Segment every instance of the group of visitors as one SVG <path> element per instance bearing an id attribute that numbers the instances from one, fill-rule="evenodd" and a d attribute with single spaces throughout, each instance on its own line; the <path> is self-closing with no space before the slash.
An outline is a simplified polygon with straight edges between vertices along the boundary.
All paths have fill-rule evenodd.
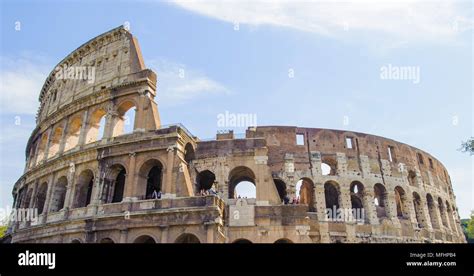
<path id="1" fill-rule="evenodd" d="M 299 196 L 295 197 L 293 197 L 290 199 L 286 194 L 283 199 L 283 204 L 286 205 L 292 205 L 299 204 L 300 202 L 300 198 Z"/>

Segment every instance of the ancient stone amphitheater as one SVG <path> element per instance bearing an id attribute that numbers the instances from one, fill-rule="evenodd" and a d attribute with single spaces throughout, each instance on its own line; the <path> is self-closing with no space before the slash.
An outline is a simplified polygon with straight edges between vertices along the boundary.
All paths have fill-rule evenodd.
<path id="1" fill-rule="evenodd" d="M 96 68 L 94 81 L 60 78 L 55 68 L 48 77 L 39 95 L 40 106 L 37 116 L 37 124 L 27 144 L 25 171 L 12 190 L 15 208 L 38 208 L 37 220 L 11 222 L 12 243 L 163 243 L 186 242 L 217 243 L 249 242 L 258 243 L 373 243 L 377 242 L 412 243 L 465 242 L 460 225 L 449 175 L 444 166 L 427 152 L 387 138 L 349 131 L 281 126 L 249 127 L 243 138 L 236 138 L 232 132 L 217 134 L 215 140 L 202 141 L 181 125 L 161 126 L 156 99 L 159 95 L 156 74 L 145 67 L 137 40 L 122 26 L 96 37 L 79 47 L 60 62 L 56 68 Z M 252 182 L 256 188 L 256 198 L 236 198 L 235 187 L 243 181 Z M 135 110 L 135 118 L 130 124 L 133 130 L 126 134 L 126 112 Z M 201 190 L 216 192 L 202 195 Z M 343 210 L 333 214 L 327 210 Z"/>

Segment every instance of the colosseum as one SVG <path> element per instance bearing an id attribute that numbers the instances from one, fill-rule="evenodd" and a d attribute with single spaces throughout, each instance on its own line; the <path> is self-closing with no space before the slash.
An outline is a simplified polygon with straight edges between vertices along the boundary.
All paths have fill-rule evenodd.
<path id="1" fill-rule="evenodd" d="M 200 140 L 181 125 L 161 125 L 157 100 L 157 75 L 145 66 L 138 42 L 126 28 L 118 27 L 88 41 L 64 58 L 48 76 L 40 92 L 36 126 L 27 142 L 25 171 L 13 187 L 14 208 L 37 210 L 37 219 L 10 223 L 12 243 L 339 243 L 465 243 L 449 175 L 444 166 L 430 154 L 414 147 L 384 137 L 349 131 L 288 126 L 267 126 L 249 127 L 244 136 L 238 137 L 231 131 L 217 133 L 214 140 Z M 59 78 L 58 68 L 94 68 L 94 80 L 67 78 L 69 70 Z M 254 183 L 256 191 L 255 198 L 239 197 L 235 192 L 236 186 L 243 181 Z M 133 109 L 135 116 L 129 127 L 131 131 L 126 132 L 127 118 L 124 114 Z"/>

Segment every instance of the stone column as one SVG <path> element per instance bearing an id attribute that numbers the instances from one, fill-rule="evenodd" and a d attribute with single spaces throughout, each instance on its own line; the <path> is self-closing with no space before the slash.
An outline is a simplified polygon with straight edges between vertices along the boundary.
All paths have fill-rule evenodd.
<path id="1" fill-rule="evenodd" d="M 52 127 L 51 127 L 47 130 L 47 134 L 48 136 L 47 141 L 45 146 L 44 153 L 43 161 L 46 161 L 48 159 L 49 151 L 50 146 L 51 142 Z"/>
<path id="2" fill-rule="evenodd" d="M 318 217 L 319 225 L 320 239 L 321 243 L 329 243 L 330 241 L 329 229 L 327 216 L 326 211 L 326 205 L 324 187 L 322 183 L 315 183 L 315 194 L 317 217 Z"/>
<path id="3" fill-rule="evenodd" d="M 160 226 L 161 232 L 161 243 L 168 243 L 169 226 Z"/>
<path id="4" fill-rule="evenodd" d="M 167 152 L 167 160 L 166 171 L 164 175 L 164 179 L 165 181 L 166 182 L 162 183 L 163 189 L 163 197 L 168 198 L 172 198 L 176 196 L 175 189 L 175 188 L 172 184 L 172 180 L 174 165 L 174 156 L 176 153 L 177 148 L 175 144 L 174 146 L 172 146 L 168 147 Z"/>
<path id="5" fill-rule="evenodd" d="M 425 227 L 430 231 L 434 230 L 433 229 L 431 222 L 431 220 L 428 207 L 427 202 L 425 198 L 420 198 L 422 210 L 422 214 L 424 218 L 425 223 Z"/>
<path id="6" fill-rule="evenodd" d="M 366 213 L 368 217 L 368 220 L 371 225 L 377 225 L 379 224 L 379 220 L 377 214 L 374 201 L 374 194 L 373 190 L 370 190 L 364 189 L 364 200 L 365 204 L 364 208 L 366 209 Z"/>
<path id="7" fill-rule="evenodd" d="M 88 123 L 89 117 L 89 111 L 87 108 L 84 113 L 82 119 L 82 123 L 79 136 L 78 143 L 79 146 L 83 146 L 85 144 L 86 134 L 86 133 L 89 128 L 89 121 Z"/>
<path id="8" fill-rule="evenodd" d="M 72 208 L 73 208 L 74 200 L 75 174 L 75 165 L 74 163 L 70 163 L 69 170 L 67 177 L 67 182 L 68 180 L 66 194 L 65 198 L 64 209 L 67 211 Z"/>
<path id="9" fill-rule="evenodd" d="M 127 243 L 128 241 L 127 242 L 128 234 L 128 229 L 122 229 L 120 230 L 119 241 L 117 242 L 122 243 Z"/>
<path id="10" fill-rule="evenodd" d="M 68 121 L 69 123 L 69 118 L 66 118 L 63 128 L 63 132 L 62 133 L 59 147 L 58 151 L 58 155 L 62 154 L 64 151 L 66 143 L 67 134 L 69 126 Z"/>
<path id="11" fill-rule="evenodd" d="M 135 152 L 131 152 L 130 154 L 129 152 L 129 163 L 126 178 L 124 190 L 124 200 L 122 201 L 129 201 L 133 199 L 131 198 L 138 198 L 139 196 L 137 191 L 136 190 L 138 186 L 136 174 L 136 154 Z"/>

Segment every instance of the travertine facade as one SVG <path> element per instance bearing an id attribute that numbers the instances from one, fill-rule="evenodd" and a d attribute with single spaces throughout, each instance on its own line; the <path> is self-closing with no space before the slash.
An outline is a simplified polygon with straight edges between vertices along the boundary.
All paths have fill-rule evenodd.
<path id="1" fill-rule="evenodd" d="M 137 41 L 126 29 L 119 27 L 97 37 L 78 48 L 57 65 L 70 68 L 95 68 L 94 81 L 71 79 L 58 79 L 57 71 L 52 72 L 41 91 L 37 125 L 31 136 L 26 149 L 27 160 L 24 174 L 14 186 L 13 193 L 16 208 L 38 208 L 39 216 L 35 222 L 12 222 L 12 242 L 113 242 L 118 243 L 147 242 L 167 243 L 180 242 L 224 243 L 239 242 L 292 242 L 296 243 L 365 242 L 464 242 L 449 175 L 443 165 L 430 154 L 405 144 L 381 137 L 355 132 L 324 129 L 273 126 L 249 128 L 244 139 L 235 139 L 233 133 L 219 134 L 214 141 L 201 141 L 180 125 L 161 126 L 156 99 L 157 91 L 157 77 L 152 71 L 145 68 Z M 256 185 L 256 199 L 234 199 L 234 188 L 240 181 L 250 181 Z M 339 210 L 362 210 L 363 216 L 357 221 L 350 215 L 342 222 L 326 212 L 328 208 Z M 125 113 L 132 108 L 136 110 L 132 133 L 124 133 Z M 217 195 L 200 196 L 200 190 L 215 187 Z M 284 198 L 297 198 L 299 204 L 283 204 Z M 105 119 L 103 134 L 99 140 L 100 121 Z M 322 169 L 325 165 L 330 169 L 327 174 Z M 301 186 L 296 196 L 297 182 Z"/>

